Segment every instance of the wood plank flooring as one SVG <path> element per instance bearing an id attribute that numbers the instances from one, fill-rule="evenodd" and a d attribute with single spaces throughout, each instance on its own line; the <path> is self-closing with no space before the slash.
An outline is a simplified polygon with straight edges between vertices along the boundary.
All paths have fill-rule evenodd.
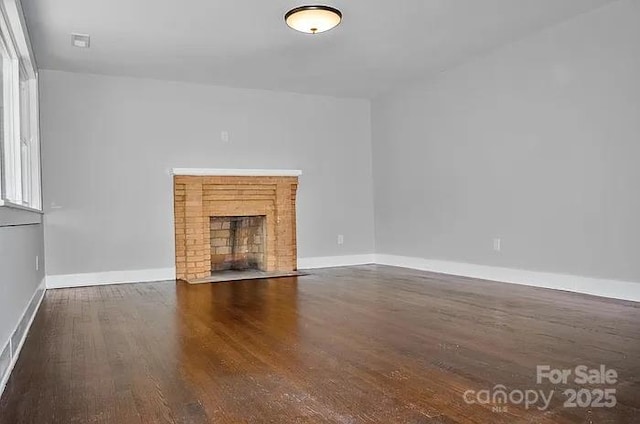
<path id="1" fill-rule="evenodd" d="M 0 403 L 0 424 L 43 423 L 566 423 L 640 423 L 640 304 L 381 266 L 364 266 L 318 270 L 302 277 L 196 285 L 168 282 L 56 290 L 48 291 Z M 564 408 L 564 388 L 581 388 L 573 384 L 536 384 L 536 364 L 554 368 L 597 367 L 601 364 L 618 372 L 615 408 Z M 500 383 L 508 390 L 556 390 L 547 411 L 516 404 L 467 404 L 464 392 L 492 389 Z"/>

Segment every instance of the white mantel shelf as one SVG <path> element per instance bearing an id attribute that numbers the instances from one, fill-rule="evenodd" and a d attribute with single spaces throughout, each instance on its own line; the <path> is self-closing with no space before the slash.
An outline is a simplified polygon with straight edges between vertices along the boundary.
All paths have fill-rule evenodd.
<path id="1" fill-rule="evenodd" d="M 223 169 L 201 168 L 173 168 L 171 171 L 171 175 L 180 176 L 290 176 L 294 177 L 303 175 L 301 170 L 262 169 Z"/>

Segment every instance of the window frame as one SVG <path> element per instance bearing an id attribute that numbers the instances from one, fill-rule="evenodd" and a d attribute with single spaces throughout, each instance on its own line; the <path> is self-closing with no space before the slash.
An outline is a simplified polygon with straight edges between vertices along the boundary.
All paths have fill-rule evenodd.
<path id="1" fill-rule="evenodd" d="M 15 1 L 11 2 L 0 2 L 0 54 L 2 54 L 2 110 L 3 120 L 2 131 L 3 135 L 0 141 L 0 207 L 6 206 L 42 213 L 41 166 L 40 159 L 38 76 L 19 2 Z"/>

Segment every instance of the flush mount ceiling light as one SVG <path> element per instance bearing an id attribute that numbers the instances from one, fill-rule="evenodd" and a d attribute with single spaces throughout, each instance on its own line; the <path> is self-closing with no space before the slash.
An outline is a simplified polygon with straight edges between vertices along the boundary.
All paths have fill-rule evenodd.
<path id="1" fill-rule="evenodd" d="M 338 10 L 329 6 L 319 5 L 308 5 L 295 8 L 286 13 L 285 20 L 288 26 L 298 31 L 313 34 L 324 32 L 336 27 L 342 21 L 342 13 Z"/>

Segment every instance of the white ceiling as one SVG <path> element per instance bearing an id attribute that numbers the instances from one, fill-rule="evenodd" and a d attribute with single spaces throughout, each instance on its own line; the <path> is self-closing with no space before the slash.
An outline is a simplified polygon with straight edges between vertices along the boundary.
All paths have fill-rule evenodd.
<path id="1" fill-rule="evenodd" d="M 283 17 L 286 11 L 307 2 L 290 0 L 22 0 L 39 68 L 206 83 L 229 86 L 358 97 L 372 97 L 408 80 L 453 66 L 472 56 L 516 40 L 536 31 L 612 1 L 603 0 L 330 0 L 325 3 L 341 9 L 345 18 L 339 27 L 326 33 L 315 35 L 298 33 L 286 27 Z M 92 37 L 90 50 L 71 47 L 71 32 L 89 33 Z"/>

